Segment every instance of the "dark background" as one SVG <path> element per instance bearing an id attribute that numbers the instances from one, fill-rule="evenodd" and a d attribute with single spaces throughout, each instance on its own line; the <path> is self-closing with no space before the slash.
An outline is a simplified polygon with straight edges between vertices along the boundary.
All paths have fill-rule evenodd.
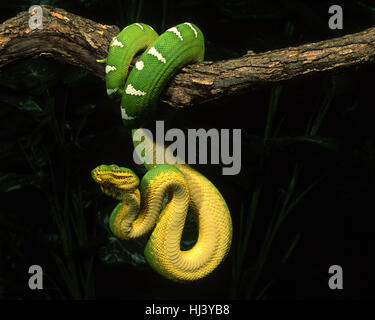
<path id="1" fill-rule="evenodd" d="M 101 163 L 115 163 L 132 168 L 141 176 L 145 171 L 133 163 L 130 136 L 122 125 L 118 105 L 106 97 L 105 83 L 85 71 L 52 59 L 38 58 L 18 62 L 0 70 L 0 299 L 92 299 L 96 298 L 181 299 L 354 299 L 374 297 L 374 241 L 372 217 L 374 213 L 375 167 L 373 80 L 374 66 L 370 64 L 336 72 L 320 74 L 254 90 L 248 94 L 174 113 L 172 126 L 179 128 L 242 128 L 242 170 L 238 176 L 223 176 L 219 165 L 202 165 L 197 168 L 216 185 L 226 199 L 233 218 L 234 238 L 229 256 L 211 276 L 192 284 L 177 284 L 164 279 L 149 268 L 143 257 L 143 248 L 148 238 L 130 242 L 117 241 L 108 231 L 108 216 L 116 202 L 106 197 L 90 177 L 90 171 Z M 152 25 L 158 33 L 185 20 L 198 24 L 206 38 L 206 60 L 218 60 L 238 57 L 250 50 L 259 52 L 333 38 L 361 31 L 373 26 L 375 21 L 375 4 L 371 1 L 193 1 L 119 1 L 45 1 L 40 3 L 58 7 L 101 23 L 123 27 L 137 20 Z M 38 3 L 30 1 L 1 2 L 0 9 L 1 22 Z M 328 7 L 333 4 L 341 5 L 344 12 L 344 30 L 328 29 Z M 42 266 L 44 273 L 44 290 L 30 290 L 28 268 L 34 264 Z M 330 265 L 340 265 L 344 272 L 344 290 L 330 290 L 328 286 Z M 194 231 L 194 225 L 186 228 L 185 243 Z"/>

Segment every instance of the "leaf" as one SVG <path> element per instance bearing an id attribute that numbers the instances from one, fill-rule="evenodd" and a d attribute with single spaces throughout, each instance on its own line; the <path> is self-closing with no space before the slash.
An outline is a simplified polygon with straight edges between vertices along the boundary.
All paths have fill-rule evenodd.
<path id="1" fill-rule="evenodd" d="M 341 145 L 341 141 L 335 138 L 330 137 L 316 136 L 298 136 L 294 137 L 290 137 L 276 138 L 267 139 L 266 143 L 269 149 L 278 148 L 282 148 L 294 145 L 298 143 L 304 142 L 316 144 L 322 147 L 336 152 L 340 149 Z"/>
<path id="2" fill-rule="evenodd" d="M 34 94 L 42 94 L 45 88 L 55 86 L 59 80 L 59 76 L 62 72 L 63 64 L 41 58 L 37 59 L 27 59 L 10 66 L 3 71 L 0 80 L 0 84 L 5 87 L 14 89 L 18 93 L 21 87 L 24 92 L 30 91 Z"/>
<path id="3" fill-rule="evenodd" d="M 99 257 L 101 261 L 105 264 L 112 264 L 125 263 L 137 267 L 146 266 L 146 261 L 143 255 L 143 249 L 145 245 L 141 243 L 141 240 L 137 240 L 124 244 L 124 242 L 114 237 L 109 237 L 109 243 L 105 246 L 101 247 L 99 250 Z"/>
<path id="4" fill-rule="evenodd" d="M 18 105 L 18 109 L 23 110 L 21 111 L 36 112 L 41 112 L 43 111 L 40 107 L 34 100 L 30 99 L 24 99 L 26 100 L 19 101 Z"/>
<path id="5" fill-rule="evenodd" d="M 35 185 L 38 179 L 33 175 L 29 175 L 13 173 L 0 173 L 0 191 L 4 192 L 8 192 L 22 188 L 29 185 Z"/>

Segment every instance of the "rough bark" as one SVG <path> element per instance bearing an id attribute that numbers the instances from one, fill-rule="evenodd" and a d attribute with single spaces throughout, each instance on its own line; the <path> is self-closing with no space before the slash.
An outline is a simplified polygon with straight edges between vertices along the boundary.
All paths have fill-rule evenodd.
<path id="1" fill-rule="evenodd" d="M 272 83 L 276 83 L 302 76 L 372 62 L 375 55 L 375 28 L 371 28 L 362 32 L 324 41 L 260 53 L 249 52 L 241 58 L 212 62 L 205 61 L 183 68 L 172 80 L 163 97 L 163 101 L 174 107 L 183 107 L 201 104 L 208 101 L 248 91 L 255 86 Z M 107 54 L 108 45 L 112 38 L 120 31 L 118 27 L 100 24 L 73 14 L 61 9 L 43 6 L 43 29 L 30 30 L 28 23 L 31 14 L 27 12 L 22 12 L 0 25 L 0 69 L 8 64 L 30 57 L 49 56 L 83 68 L 103 79 L 105 75 L 103 64 L 97 63 L 96 59 L 104 58 Z"/>

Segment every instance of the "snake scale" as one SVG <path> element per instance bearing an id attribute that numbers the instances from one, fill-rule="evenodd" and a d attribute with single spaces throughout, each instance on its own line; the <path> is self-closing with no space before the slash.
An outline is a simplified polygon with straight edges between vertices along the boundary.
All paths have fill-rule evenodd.
<path id="1" fill-rule="evenodd" d="M 120 201 L 111 214 L 109 224 L 114 235 L 121 239 L 134 239 L 152 231 L 144 252 L 146 259 L 151 267 L 166 278 L 180 282 L 197 280 L 210 274 L 226 256 L 230 248 L 232 237 L 232 223 L 230 213 L 226 203 L 219 191 L 207 178 L 186 164 L 156 164 L 156 151 L 159 147 L 166 153 L 166 148 L 151 140 L 152 156 L 144 165 L 148 171 L 140 181 L 132 170 L 114 165 L 101 165 L 92 170 L 92 177 L 98 183 L 105 194 Z M 187 22 L 171 28 L 159 36 L 150 26 L 142 23 L 135 23 L 128 26 L 111 40 L 107 58 L 101 61 L 106 63 L 106 84 L 107 92 L 110 97 L 121 97 L 121 114 L 124 125 L 132 130 L 134 147 L 139 143 L 134 137 L 137 128 L 148 113 L 154 111 L 163 90 L 173 75 L 185 65 L 203 60 L 204 54 L 204 37 L 197 25 Z M 198 229 L 198 239 L 191 249 L 183 251 L 180 247 L 182 234 L 188 210 L 194 215 Z M 136 54 L 143 51 L 130 72 L 129 67 Z M 168 200 L 164 206 L 164 199 Z"/>

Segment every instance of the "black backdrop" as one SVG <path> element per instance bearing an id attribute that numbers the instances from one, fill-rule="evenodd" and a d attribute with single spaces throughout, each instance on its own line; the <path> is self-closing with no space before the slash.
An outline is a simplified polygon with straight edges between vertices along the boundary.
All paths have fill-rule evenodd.
<path id="1" fill-rule="evenodd" d="M 231 211 L 234 228 L 234 238 L 230 254 L 223 264 L 208 278 L 190 285 L 172 283 L 155 274 L 145 262 L 142 253 L 146 238 L 129 243 L 115 240 L 108 230 L 108 215 L 116 203 L 103 195 L 91 179 L 90 171 L 100 163 L 116 163 L 130 167 L 142 176 L 144 170 L 133 163 L 131 141 L 120 120 L 117 104 L 107 99 L 103 82 L 82 70 L 51 59 L 40 58 L 21 61 L 0 70 L 0 183 L 1 195 L 0 218 L 0 299 L 83 299 L 106 298 L 171 299 L 332 299 L 373 297 L 374 276 L 373 269 L 374 236 L 373 231 L 375 158 L 373 104 L 373 82 L 374 66 L 370 64 L 332 73 L 321 74 L 255 90 L 250 93 L 200 107 L 176 112 L 173 116 L 173 128 L 242 128 L 242 169 L 238 176 L 221 176 L 221 165 L 197 166 L 221 191 Z M 332 38 L 361 31 L 374 25 L 375 9 L 371 1 L 339 1 L 334 3 L 342 6 L 344 14 L 344 30 L 329 30 L 328 25 L 330 1 L 160 1 L 45 1 L 40 3 L 58 7 L 104 24 L 115 24 L 121 27 L 137 20 L 150 24 L 159 32 L 180 22 L 191 21 L 200 27 L 206 38 L 206 60 L 218 60 L 238 57 L 250 50 L 260 52 Z M 30 1 L 14 1 L 0 4 L 2 22 L 37 3 Z M 340 265 L 344 272 L 344 290 L 330 290 L 328 286 L 330 265 Z M 29 290 L 30 265 L 41 265 L 44 273 L 44 290 Z M 193 226 L 187 226 L 186 235 L 194 234 Z"/>

